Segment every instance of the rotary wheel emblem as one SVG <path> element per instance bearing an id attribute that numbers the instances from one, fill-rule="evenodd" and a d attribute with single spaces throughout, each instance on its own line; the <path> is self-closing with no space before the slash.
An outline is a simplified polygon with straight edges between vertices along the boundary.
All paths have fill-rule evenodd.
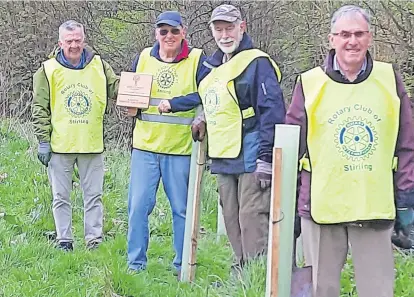
<path id="1" fill-rule="evenodd" d="M 67 101 L 66 107 L 70 113 L 71 113 L 75 116 L 83 116 L 89 113 L 91 109 L 91 103 L 87 96 L 85 94 L 78 92 L 74 92 L 68 96 Z"/>
<path id="2" fill-rule="evenodd" d="M 339 126 L 335 138 L 337 148 L 346 159 L 355 161 L 359 160 L 363 160 L 367 158 L 372 155 L 375 150 L 377 142 L 377 137 L 376 132 L 372 124 L 364 119 L 360 118 L 349 118 L 343 123 Z"/>
<path id="3" fill-rule="evenodd" d="M 205 96 L 205 109 L 207 114 L 212 114 L 217 111 L 218 106 L 219 104 L 219 100 L 217 95 L 215 91 L 213 90 L 208 90 L 206 95 Z"/>
<path id="4" fill-rule="evenodd" d="M 159 74 L 157 79 L 159 87 L 166 89 L 170 88 L 174 83 L 175 80 L 174 73 L 173 73 L 168 69 L 163 69 Z"/>

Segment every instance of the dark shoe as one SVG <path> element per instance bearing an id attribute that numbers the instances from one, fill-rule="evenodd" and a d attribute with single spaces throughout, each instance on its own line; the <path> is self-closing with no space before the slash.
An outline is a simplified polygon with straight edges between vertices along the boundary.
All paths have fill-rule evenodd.
<path id="1" fill-rule="evenodd" d="M 175 277 L 176 275 L 177 281 L 181 281 L 181 270 L 178 270 L 174 269 L 173 274 Z"/>
<path id="2" fill-rule="evenodd" d="M 230 271 L 230 275 L 237 278 L 241 277 L 243 266 L 244 265 L 238 264 L 233 264 L 231 267 Z"/>
<path id="3" fill-rule="evenodd" d="M 73 251 L 73 244 L 70 242 L 62 242 L 57 245 L 57 248 L 67 252 L 69 251 Z"/>
<path id="4" fill-rule="evenodd" d="M 223 283 L 220 281 L 215 281 L 210 284 L 213 288 L 219 288 L 223 286 Z"/>
<path id="5" fill-rule="evenodd" d="M 128 268 L 127 270 L 127 274 L 131 275 L 135 275 L 140 273 L 146 270 L 144 269 L 134 269 Z"/>
<path id="6" fill-rule="evenodd" d="M 50 241 L 55 241 L 57 236 L 57 235 L 56 231 L 46 231 L 42 234 Z"/>
<path id="7" fill-rule="evenodd" d="M 138 265 L 138 266 L 133 268 L 129 267 L 128 266 L 127 273 L 130 274 L 137 274 L 146 270 L 146 266 L 144 265 Z"/>
<path id="8" fill-rule="evenodd" d="M 98 248 L 101 243 L 102 242 L 96 241 L 91 241 L 93 242 L 89 242 L 86 247 L 89 250 L 94 250 Z"/>

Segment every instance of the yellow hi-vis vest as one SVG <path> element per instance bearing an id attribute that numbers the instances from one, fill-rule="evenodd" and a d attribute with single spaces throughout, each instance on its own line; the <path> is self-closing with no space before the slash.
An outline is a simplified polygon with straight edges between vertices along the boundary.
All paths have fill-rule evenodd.
<path id="1" fill-rule="evenodd" d="M 374 61 L 372 71 L 365 81 L 354 84 L 341 84 L 330 79 L 319 66 L 301 75 L 307 118 L 307 139 L 308 151 L 300 162 L 301 169 L 311 172 L 311 215 L 314 221 L 321 224 L 341 223 L 380 219 L 391 220 L 395 218 L 393 172 L 397 166 L 397 160 L 394 156 L 399 126 L 400 100 L 397 94 L 395 77 L 392 65 Z"/>
<path id="2" fill-rule="evenodd" d="M 253 106 L 241 111 L 239 105 L 239 101 L 237 97 L 234 84 L 234 80 L 248 67 L 251 62 L 257 58 L 262 57 L 267 57 L 275 69 L 279 83 L 281 79 L 281 74 L 279 69 L 275 62 L 265 53 L 257 49 L 251 49 L 242 51 L 233 57 L 227 62 L 212 70 L 201 82 L 198 90 L 202 101 L 207 125 L 208 149 L 208 155 L 212 158 L 236 158 L 240 153 L 242 146 L 242 130 L 243 120 L 255 116 Z"/>
<path id="3" fill-rule="evenodd" d="M 166 99 L 170 100 L 174 97 L 182 96 L 192 93 L 197 92 L 196 74 L 199 61 L 202 50 L 193 48 L 187 58 L 177 63 L 167 63 L 160 61 L 154 57 L 150 56 L 151 48 L 145 48 L 140 55 L 136 71 L 138 73 L 148 73 L 154 76 L 151 92 L 150 105 L 147 110 L 142 110 L 140 115 L 136 120 L 135 127 L 133 133 L 133 147 L 137 149 L 158 153 L 177 155 L 191 155 L 192 147 L 191 125 L 195 115 L 195 108 L 189 111 L 165 114 L 159 114 L 158 107 L 160 101 Z"/>
<path id="4" fill-rule="evenodd" d="M 107 84 L 102 61 L 99 55 L 95 55 L 88 65 L 83 69 L 70 69 L 63 66 L 53 58 L 43 63 L 46 76 L 49 84 L 50 98 L 51 120 L 52 129 L 51 138 L 51 148 L 54 153 L 100 153 L 104 151 L 103 130 L 103 119 L 107 104 Z"/>

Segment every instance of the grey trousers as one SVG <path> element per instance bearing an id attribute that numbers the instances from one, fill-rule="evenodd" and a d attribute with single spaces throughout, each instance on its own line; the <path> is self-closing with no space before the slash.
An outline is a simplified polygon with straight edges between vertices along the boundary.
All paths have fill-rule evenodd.
<path id="1" fill-rule="evenodd" d="M 313 296 L 322 297 L 340 297 L 340 284 L 341 272 L 347 257 L 349 244 L 351 247 L 352 261 L 354 266 L 355 278 L 358 297 L 393 297 L 394 283 L 394 262 L 391 238 L 392 228 L 379 230 L 354 226 L 336 225 L 319 225 L 309 219 L 302 218 L 301 222 L 303 241 L 303 246 L 306 265 L 312 265 L 313 273 Z"/>
<path id="2" fill-rule="evenodd" d="M 270 187 L 263 191 L 256 182 L 252 173 L 246 173 L 239 175 L 225 175 L 219 174 L 217 178 L 220 197 L 220 201 L 223 211 L 223 216 L 227 234 L 235 255 L 237 263 L 242 263 L 260 255 L 267 253 L 269 222 L 270 202 L 271 192 Z"/>
<path id="3" fill-rule="evenodd" d="M 72 227 L 72 211 L 70 198 L 70 194 L 72 190 L 72 174 L 76 163 L 79 172 L 81 187 L 83 191 L 84 203 L 84 232 L 86 244 L 94 241 L 101 242 L 103 230 L 103 207 L 102 200 L 104 171 L 103 154 L 53 154 L 48 166 L 48 176 L 52 188 L 53 200 L 53 212 L 57 234 L 57 240 L 60 242 L 73 242 Z"/>

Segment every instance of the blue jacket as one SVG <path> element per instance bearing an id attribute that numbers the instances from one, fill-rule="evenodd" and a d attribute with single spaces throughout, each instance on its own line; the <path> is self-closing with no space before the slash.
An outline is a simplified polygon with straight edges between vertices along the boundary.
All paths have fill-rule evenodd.
<path id="1" fill-rule="evenodd" d="M 260 159 L 268 163 L 272 163 L 272 156 L 274 140 L 275 124 L 283 124 L 285 118 L 286 110 L 282 91 L 278 82 L 276 74 L 270 62 L 267 58 L 257 58 L 252 62 L 240 76 L 235 79 L 235 89 L 239 102 L 240 108 L 245 109 L 253 106 L 256 116 L 243 121 L 243 140 L 242 149 L 239 156 L 234 159 L 212 159 L 212 163 L 210 167 L 212 173 L 227 174 L 239 174 L 253 172 L 256 168 L 256 160 Z M 193 108 L 202 102 L 197 92 L 186 96 L 177 97 L 170 101 L 172 112 L 184 111 Z M 224 53 L 219 48 L 211 56 L 207 58 L 206 63 L 213 67 L 221 66 Z M 251 38 L 245 33 L 241 42 L 234 55 L 241 51 L 253 48 L 253 44 Z M 203 79 L 210 72 L 210 68 L 205 66 L 200 71 L 200 75 Z"/>

